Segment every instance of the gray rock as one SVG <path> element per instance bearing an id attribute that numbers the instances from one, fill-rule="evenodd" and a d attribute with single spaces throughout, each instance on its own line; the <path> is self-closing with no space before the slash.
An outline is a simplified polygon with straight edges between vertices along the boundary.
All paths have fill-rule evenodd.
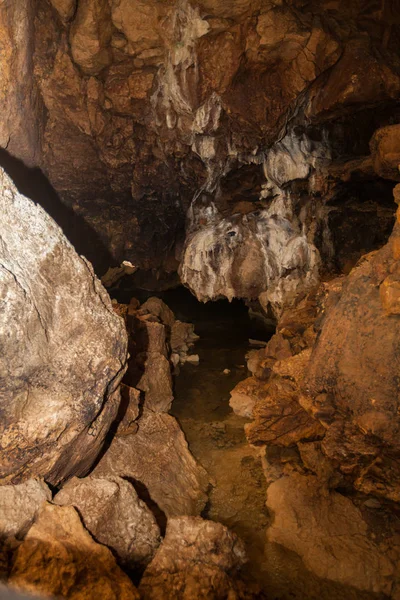
<path id="1" fill-rule="evenodd" d="M 148 507 L 139 498 L 132 484 L 118 477 L 110 478 L 99 478 L 91 476 L 83 479 L 72 478 L 54 498 L 54 503 L 62 506 L 71 505 L 77 509 L 85 526 L 96 540 L 112 549 L 123 564 L 131 568 L 141 565 L 146 565 L 151 559 L 160 542 L 160 531 L 155 519 Z"/>
<path id="2" fill-rule="evenodd" d="M 52 496 L 50 489 L 43 481 L 31 479 L 19 485 L 8 485 L 0 486 L 0 538 L 4 539 L 11 536 L 19 537 L 24 535 L 32 524 L 37 514 L 45 501 L 51 500 Z"/>
<path id="3" fill-rule="evenodd" d="M 198 464 L 189 451 L 188 445 L 176 419 L 169 415 L 145 410 L 139 421 L 138 433 L 121 437 L 115 437 L 110 447 L 93 472 L 93 476 L 100 477 L 118 476 L 132 478 L 145 486 L 151 498 L 168 517 L 184 515 L 198 515 L 203 510 L 207 500 L 208 477 L 205 470 Z"/>
<path id="4" fill-rule="evenodd" d="M 231 598 L 240 598 L 232 576 L 246 561 L 244 546 L 238 537 L 221 524 L 194 517 L 171 518 L 168 522 L 165 539 L 156 554 L 152 562 L 144 573 L 139 590 L 144 600 L 167 600 L 171 598 L 210 598 L 214 599 Z"/>
<path id="5" fill-rule="evenodd" d="M 1 382 L 0 407 L 1 417 L 0 482 L 17 481 L 38 475 L 55 484 L 71 475 L 84 473 L 94 462 L 119 406 L 119 383 L 124 371 L 127 353 L 127 337 L 123 322 L 113 311 L 109 297 L 94 274 L 90 263 L 78 256 L 57 225 L 42 208 L 20 194 L 6 174 L 0 170 L 0 210 L 2 217 L 0 237 L 0 378 Z"/>

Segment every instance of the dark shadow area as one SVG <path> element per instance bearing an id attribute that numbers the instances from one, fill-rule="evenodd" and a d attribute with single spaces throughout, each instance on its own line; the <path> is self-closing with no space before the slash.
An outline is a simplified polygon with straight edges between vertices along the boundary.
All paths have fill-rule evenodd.
<path id="1" fill-rule="evenodd" d="M 84 256 L 92 263 L 97 275 L 101 275 L 106 271 L 107 267 L 115 263 L 110 253 L 98 235 L 88 224 L 84 219 L 63 203 L 47 178 L 39 168 L 29 168 L 20 160 L 12 156 L 5 149 L 0 149 L 0 165 L 11 178 L 19 192 L 39 205 L 49 214 L 60 227 L 65 235 L 78 253 Z"/>

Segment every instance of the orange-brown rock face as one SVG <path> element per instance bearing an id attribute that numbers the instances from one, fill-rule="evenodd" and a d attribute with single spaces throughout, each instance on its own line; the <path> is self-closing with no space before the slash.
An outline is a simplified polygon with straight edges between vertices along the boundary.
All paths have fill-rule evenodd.
<path id="1" fill-rule="evenodd" d="M 397 502 L 400 498 L 400 475 L 397 464 L 400 450 L 398 436 L 400 425 L 398 399 L 398 320 L 400 301 L 398 238 L 400 229 L 397 223 L 388 244 L 378 251 L 364 256 L 347 277 L 340 277 L 323 284 L 317 293 L 312 293 L 295 308 L 285 311 L 278 323 L 278 332 L 264 349 L 250 354 L 248 364 L 254 376 L 239 384 L 232 393 L 231 405 L 235 411 L 252 418 L 253 422 L 246 426 L 246 434 L 252 444 L 278 448 L 278 455 L 286 448 L 295 448 L 300 456 L 292 455 L 296 470 L 311 470 L 334 488 L 341 482 L 361 492 Z"/>

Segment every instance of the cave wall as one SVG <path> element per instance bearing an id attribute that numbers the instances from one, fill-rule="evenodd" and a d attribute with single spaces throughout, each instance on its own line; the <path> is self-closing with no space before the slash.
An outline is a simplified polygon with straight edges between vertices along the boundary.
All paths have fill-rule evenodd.
<path id="1" fill-rule="evenodd" d="M 9 60 L 3 62 L 1 107 L 7 118 L 1 119 L 0 144 L 8 153 L 44 171 L 60 200 L 91 228 L 94 240 L 81 249 L 102 273 L 112 262 L 131 261 L 143 271 L 176 272 L 201 300 L 230 297 L 259 298 L 264 307 L 271 304 L 276 314 L 315 284 L 324 270 L 348 270 L 360 255 L 385 241 L 392 225 L 391 183 L 379 189 L 380 178 L 397 179 L 397 175 L 382 173 L 370 157 L 369 141 L 377 129 L 399 122 L 400 64 L 398 53 L 398 1 L 386 2 L 220 0 L 149 2 L 141 0 L 20 0 L 1 4 L 1 44 Z M 373 198 L 365 200 L 372 184 L 379 188 Z M 100 258 L 99 244 L 107 250 Z"/>

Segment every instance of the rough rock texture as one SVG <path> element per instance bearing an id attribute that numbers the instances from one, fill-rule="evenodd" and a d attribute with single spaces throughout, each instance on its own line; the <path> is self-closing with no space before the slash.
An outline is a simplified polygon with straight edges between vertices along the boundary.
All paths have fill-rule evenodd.
<path id="1" fill-rule="evenodd" d="M 362 254 L 384 243 L 390 228 L 389 189 L 366 164 L 369 140 L 379 127 L 394 127 L 400 120 L 397 103 L 400 93 L 398 0 L 360 2 L 303 1 L 217 0 L 146 2 L 142 0 L 39 0 L 35 3 L 18 0 L 0 12 L 0 38 L 3 51 L 0 146 L 44 170 L 62 201 L 92 228 L 87 254 L 104 273 L 111 264 L 129 260 L 139 268 L 140 280 L 149 286 L 166 285 L 179 266 L 182 279 L 200 299 L 238 296 L 259 297 L 278 314 L 309 290 L 325 269 L 334 266 L 348 271 Z M 393 165 L 383 164 L 374 145 L 374 161 L 378 174 L 393 172 Z M 343 250 L 342 232 L 346 233 L 347 258 L 340 256 Z M 371 196 L 366 206 L 363 190 Z M 107 255 L 98 255 L 102 244 Z M 201 250 L 202 262 L 195 260 Z"/>
<path id="2" fill-rule="evenodd" d="M 51 500 L 52 496 L 50 489 L 43 481 L 31 479 L 21 484 L 0 486 L 0 536 L 1 540 L 11 536 L 24 536 L 34 521 L 44 502 Z"/>
<path id="3" fill-rule="evenodd" d="M 316 477 L 293 475 L 288 477 L 283 477 L 268 487 L 267 505 L 275 515 L 273 523 L 268 532 L 269 540 L 283 545 L 301 556 L 306 567 L 320 577 L 352 586 L 362 590 L 383 594 L 393 598 L 392 593 L 397 592 L 400 575 L 398 564 L 400 547 L 400 537 L 394 535 L 378 540 L 372 533 L 360 510 L 349 499 L 335 492 L 330 493 L 322 488 Z"/>
<path id="4" fill-rule="evenodd" d="M 183 434 L 176 420 L 167 414 L 144 411 L 138 424 L 138 432 L 134 434 L 115 437 L 110 447 L 93 472 L 96 477 L 118 476 L 128 478 L 141 489 L 145 488 L 150 497 L 168 517 L 184 515 L 197 515 L 201 513 L 207 501 L 208 478 L 206 472 L 195 460 L 191 454 Z"/>
<path id="5" fill-rule="evenodd" d="M 82 473 L 90 467 L 98 453 L 119 406 L 119 382 L 124 372 L 127 349 L 127 340 L 123 322 L 113 313 L 110 300 L 87 261 L 79 257 L 60 229 L 42 208 L 20 194 L 6 174 L 1 170 L 0 175 L 2 226 L 0 236 L 0 370 L 1 386 L 0 403 L 1 417 L 0 480 L 14 482 L 34 476 L 42 476 L 54 484 L 73 474 Z"/>
<path id="6" fill-rule="evenodd" d="M 399 287 L 398 282 L 400 220 L 398 210 L 396 223 L 389 241 L 382 249 L 364 256 L 347 276 L 338 277 L 322 284 L 294 307 L 285 310 L 278 321 L 277 332 L 263 349 L 248 353 L 248 364 L 253 376 L 238 385 L 231 395 L 235 410 L 251 412 L 252 422 L 245 426 L 247 438 L 254 445 L 264 447 L 263 467 L 268 484 L 268 506 L 275 514 L 275 520 L 268 532 L 269 539 L 297 553 L 311 572 L 319 577 L 361 590 L 398 598 L 400 576 L 397 566 L 400 540 L 396 517 L 400 492 L 398 431 L 399 423 L 397 400 Z M 400 185 L 393 190 L 396 202 L 400 202 Z"/>
<path id="7" fill-rule="evenodd" d="M 9 583 L 20 590 L 77 600 L 98 597 L 108 600 L 131 600 L 139 598 L 139 594 L 129 579 L 118 567 L 110 551 L 93 540 L 84 528 L 75 509 L 71 507 L 63 507 L 47 504 L 15 554 Z"/>
<path id="8" fill-rule="evenodd" d="M 350 274 L 336 303 L 326 314 L 321 330 L 311 356 L 302 404 L 318 418 L 319 405 L 324 403 L 330 413 L 323 445 L 324 453 L 339 464 L 341 471 L 355 479 L 355 487 L 366 493 L 373 493 L 396 501 L 400 501 L 399 472 L 396 459 L 400 452 L 398 433 L 399 429 L 398 351 L 399 324 L 398 320 L 399 292 L 398 280 L 399 266 L 397 250 L 400 232 L 398 222 L 388 244 L 375 254 L 367 255 Z"/>
<path id="9" fill-rule="evenodd" d="M 129 482 L 117 477 L 113 478 L 104 478 L 88 477 L 83 479 L 74 478 L 68 482 L 54 498 L 54 503 L 63 506 L 72 505 L 77 509 L 85 527 L 97 541 L 107 546 L 112 550 L 123 565 L 133 568 L 148 564 L 160 542 L 160 531 L 153 515 L 144 503 L 138 497 L 134 488 Z"/>
<path id="10" fill-rule="evenodd" d="M 192 517 L 171 518 L 168 522 L 165 539 L 145 572 L 140 585 L 140 593 L 144 599 L 154 599 L 183 598 L 188 599 L 202 598 L 206 599 L 241 598 L 247 597 L 240 590 L 234 579 L 236 573 L 246 560 L 243 544 L 237 537 L 221 524 Z"/>

